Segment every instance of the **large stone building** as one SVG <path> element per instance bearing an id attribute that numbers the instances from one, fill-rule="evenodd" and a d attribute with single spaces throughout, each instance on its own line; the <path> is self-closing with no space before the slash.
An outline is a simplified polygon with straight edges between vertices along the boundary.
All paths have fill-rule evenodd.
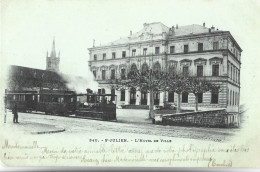
<path id="1" fill-rule="evenodd" d="M 214 27 L 207 28 L 203 22 L 203 25 L 196 25 L 196 24 L 184 26 L 168 27 L 159 22 L 154 23 L 145 23 L 140 31 L 133 34 L 130 30 L 130 35 L 107 44 L 89 48 L 89 66 L 100 86 L 105 93 L 116 93 L 118 98 L 117 100 L 118 104 L 125 105 L 131 104 L 140 105 L 149 105 L 149 93 L 132 90 L 130 89 L 119 91 L 111 89 L 111 84 L 115 83 L 116 78 L 125 77 L 128 72 L 134 69 L 155 68 L 163 70 L 171 68 L 185 72 L 189 72 L 192 76 L 204 76 L 210 81 L 220 86 L 220 92 L 209 92 L 199 95 L 199 107 L 214 108 L 226 108 L 228 112 L 239 112 L 240 82 L 240 76 L 241 54 L 242 50 L 229 31 L 223 31 L 219 30 Z M 155 93 L 154 99 L 155 104 L 162 105 L 165 97 L 168 103 L 177 104 L 177 95 L 173 92 Z M 194 107 L 195 99 L 195 95 L 183 92 L 181 98 L 181 107 Z"/>

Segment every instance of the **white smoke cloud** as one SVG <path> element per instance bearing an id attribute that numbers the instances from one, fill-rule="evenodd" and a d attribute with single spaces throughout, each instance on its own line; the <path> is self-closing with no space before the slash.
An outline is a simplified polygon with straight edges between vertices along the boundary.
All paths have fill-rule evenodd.
<path id="1" fill-rule="evenodd" d="M 71 75 L 65 74 L 60 74 L 67 83 L 66 84 L 69 89 L 76 91 L 76 93 L 86 93 L 86 89 L 88 89 L 88 88 L 94 91 L 98 91 L 98 83 L 94 80 L 93 76 L 90 75 L 86 77 L 80 76 Z"/>

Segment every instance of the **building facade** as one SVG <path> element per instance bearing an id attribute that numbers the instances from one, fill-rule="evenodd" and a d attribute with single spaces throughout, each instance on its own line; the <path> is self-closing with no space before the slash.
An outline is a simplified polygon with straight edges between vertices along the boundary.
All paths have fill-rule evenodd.
<path id="1" fill-rule="evenodd" d="M 164 70 L 172 69 L 187 72 L 191 75 L 200 77 L 203 76 L 208 80 L 213 83 L 220 86 L 220 92 L 209 92 L 199 95 L 199 108 L 224 108 L 229 112 L 239 112 L 240 82 L 240 77 L 241 55 L 242 50 L 229 31 L 223 31 L 219 30 L 214 27 L 207 28 L 204 23 L 201 25 L 174 26 L 168 27 L 159 22 L 154 23 L 145 23 L 139 32 L 132 34 L 132 30 L 128 36 L 104 45 L 89 47 L 89 67 L 104 93 L 115 93 L 117 96 L 117 103 L 121 105 L 126 105 L 130 104 L 137 105 L 149 105 L 149 93 L 138 91 L 134 89 L 129 89 L 118 91 L 110 88 L 116 81 L 117 78 L 126 78 L 127 73 L 131 70 L 137 69 L 141 70 L 149 68 Z M 162 106 L 165 100 L 170 104 L 177 104 L 177 94 L 173 92 L 162 92 L 160 93 L 154 93 L 154 103 Z M 195 96 L 191 93 L 183 92 L 181 96 L 181 107 L 186 108 L 194 107 L 195 101 Z"/>

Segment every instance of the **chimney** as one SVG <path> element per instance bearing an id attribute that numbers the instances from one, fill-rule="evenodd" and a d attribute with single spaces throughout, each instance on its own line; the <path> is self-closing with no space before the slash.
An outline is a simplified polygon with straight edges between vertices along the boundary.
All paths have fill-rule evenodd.
<path id="1" fill-rule="evenodd" d="M 215 29 L 215 28 L 212 24 L 211 30 L 214 31 Z"/>
<path id="2" fill-rule="evenodd" d="M 203 27 L 205 27 L 205 22 L 203 22 Z"/>
<path id="3" fill-rule="evenodd" d="M 172 33 L 174 34 L 175 33 L 175 29 L 173 25 L 172 27 Z"/>
<path id="4" fill-rule="evenodd" d="M 176 24 L 176 29 L 178 29 L 178 24 Z"/>
<path id="5" fill-rule="evenodd" d="M 132 30 L 130 30 L 130 37 L 132 34 Z"/>

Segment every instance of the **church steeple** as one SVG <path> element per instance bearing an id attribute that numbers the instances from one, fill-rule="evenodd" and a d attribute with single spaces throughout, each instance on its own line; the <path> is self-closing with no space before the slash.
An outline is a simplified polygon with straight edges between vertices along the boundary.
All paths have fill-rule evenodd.
<path id="1" fill-rule="evenodd" d="M 55 44 L 55 39 L 54 37 L 53 42 L 51 54 L 51 57 L 56 57 Z"/>
<path id="2" fill-rule="evenodd" d="M 54 71 L 58 72 L 59 70 L 60 55 L 60 51 L 59 54 L 58 58 L 56 55 L 55 44 L 55 39 L 53 39 L 52 49 L 50 55 L 51 56 L 48 56 L 48 52 L 47 50 L 46 65 L 46 70 Z"/>

